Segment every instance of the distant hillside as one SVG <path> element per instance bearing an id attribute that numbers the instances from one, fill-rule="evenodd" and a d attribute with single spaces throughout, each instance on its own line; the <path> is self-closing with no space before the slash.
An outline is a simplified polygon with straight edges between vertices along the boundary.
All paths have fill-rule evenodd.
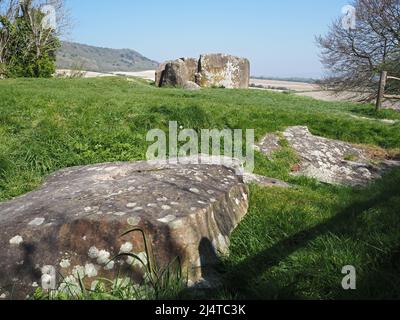
<path id="1" fill-rule="evenodd" d="M 122 71 L 129 72 L 149 70 L 153 70 L 157 67 L 158 63 L 147 58 L 134 50 L 126 49 L 113 49 L 96 47 L 77 43 L 64 42 L 57 55 L 57 69 L 70 69 L 79 66 L 85 71 L 104 72 Z"/>

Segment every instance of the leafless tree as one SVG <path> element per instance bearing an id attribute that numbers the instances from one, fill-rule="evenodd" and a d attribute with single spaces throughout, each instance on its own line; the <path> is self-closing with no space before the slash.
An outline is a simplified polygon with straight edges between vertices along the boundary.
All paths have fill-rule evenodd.
<path id="1" fill-rule="evenodd" d="M 338 19 L 333 22 L 327 35 L 317 37 L 317 41 L 322 50 L 322 63 L 329 72 L 326 81 L 330 86 L 339 91 L 365 91 L 371 93 L 370 100 L 377 96 L 377 83 L 380 72 L 394 65 L 398 64 L 400 45 L 400 0 L 355 0 L 353 4 L 356 14 L 356 23 L 355 28 L 343 28 L 342 19 Z"/>

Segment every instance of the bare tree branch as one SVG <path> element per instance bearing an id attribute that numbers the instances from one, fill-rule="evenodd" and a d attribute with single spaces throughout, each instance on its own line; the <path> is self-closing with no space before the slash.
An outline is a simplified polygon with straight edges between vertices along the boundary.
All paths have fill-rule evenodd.
<path id="1" fill-rule="evenodd" d="M 327 35 L 316 37 L 317 42 L 321 49 L 321 61 L 328 72 L 326 82 L 336 90 L 370 91 L 373 98 L 376 93 L 379 72 L 386 68 L 388 72 L 397 73 L 394 67 L 392 72 L 388 67 L 398 64 L 400 55 L 400 0 L 356 0 L 352 3 L 356 10 L 356 30 L 346 30 L 339 19 L 332 24 Z"/>

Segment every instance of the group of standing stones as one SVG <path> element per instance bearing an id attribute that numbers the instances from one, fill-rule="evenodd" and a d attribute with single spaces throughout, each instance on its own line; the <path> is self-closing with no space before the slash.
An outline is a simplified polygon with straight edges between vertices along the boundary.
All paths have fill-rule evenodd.
<path id="1" fill-rule="evenodd" d="M 156 78 L 155 82 L 158 87 L 171 86 L 175 86 L 182 87 L 189 90 L 195 90 L 204 87 L 242 88 L 248 88 L 250 77 L 250 63 L 248 59 L 233 56 L 224 54 L 203 54 L 199 59 L 191 58 L 182 58 L 172 61 L 161 63 L 156 72 Z"/>

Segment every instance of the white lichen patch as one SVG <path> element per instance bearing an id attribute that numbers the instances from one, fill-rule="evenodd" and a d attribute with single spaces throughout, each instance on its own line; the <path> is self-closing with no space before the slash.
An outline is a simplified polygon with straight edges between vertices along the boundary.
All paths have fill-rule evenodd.
<path id="1" fill-rule="evenodd" d="M 45 221 L 45 218 L 36 218 L 34 219 L 27 224 L 30 226 L 38 226 L 42 225 Z"/>
<path id="2" fill-rule="evenodd" d="M 172 208 L 168 205 L 164 205 L 160 208 L 162 208 L 162 210 L 169 210 Z"/>
<path id="3" fill-rule="evenodd" d="M 126 215 L 126 212 L 115 212 L 114 215 L 117 216 L 122 216 Z"/>
<path id="4" fill-rule="evenodd" d="M 15 245 L 17 246 L 23 243 L 23 238 L 20 236 L 18 235 L 9 240 L 9 242 L 11 245 Z"/>
<path id="5" fill-rule="evenodd" d="M 112 166 L 110 167 L 104 168 L 104 171 L 109 172 L 110 172 L 114 171 L 118 169 L 118 167 Z"/>
<path id="6" fill-rule="evenodd" d="M 137 203 L 129 203 L 125 206 L 128 208 L 135 208 L 137 205 Z"/>
<path id="7" fill-rule="evenodd" d="M 141 218 L 139 217 L 131 217 L 127 219 L 127 223 L 131 226 L 136 226 L 141 222 Z"/>
<path id="8" fill-rule="evenodd" d="M 0 299 L 6 299 L 7 297 L 5 293 L 1 293 L 3 294 L 0 294 Z"/>
<path id="9" fill-rule="evenodd" d="M 165 217 L 157 220 L 159 221 L 159 222 L 167 224 L 175 220 L 176 218 L 176 216 L 172 215 L 168 215 Z"/>
<path id="10" fill-rule="evenodd" d="M 37 282 L 33 282 L 31 286 L 34 288 L 37 288 L 39 286 Z"/>
<path id="11" fill-rule="evenodd" d="M 177 219 L 173 221 L 172 221 L 169 226 L 171 227 L 169 228 L 176 229 L 183 227 L 183 220 L 181 219 Z"/>
<path id="12" fill-rule="evenodd" d="M 227 238 L 225 237 L 221 234 L 220 233 L 218 237 L 218 241 L 223 247 L 227 247 L 228 246 L 227 242 Z"/>
<path id="13" fill-rule="evenodd" d="M 68 268 L 72 265 L 71 264 L 69 259 L 63 259 L 60 263 L 60 267 L 64 269 Z"/>
<path id="14" fill-rule="evenodd" d="M 196 194 L 199 194 L 201 192 L 196 188 L 190 188 L 189 191 Z"/>

